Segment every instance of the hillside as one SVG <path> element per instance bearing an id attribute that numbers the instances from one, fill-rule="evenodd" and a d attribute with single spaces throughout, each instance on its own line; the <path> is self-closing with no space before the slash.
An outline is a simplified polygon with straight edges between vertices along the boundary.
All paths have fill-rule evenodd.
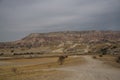
<path id="1" fill-rule="evenodd" d="M 74 42 L 85 43 L 89 43 L 94 42 L 92 43 L 98 42 L 102 42 L 109 41 L 113 42 L 116 41 L 114 42 L 118 41 L 119 43 L 120 39 L 120 31 L 65 31 L 63 32 L 58 32 L 42 33 L 32 33 L 29 35 L 20 40 L 12 42 L 8 42 L 0 43 L 0 47 L 2 48 L 3 46 L 3 48 L 7 47 L 5 48 L 9 47 L 7 48 L 14 47 L 38 47 L 43 46 L 54 45 L 58 45 L 64 42 L 64 43 L 69 42 L 73 43 Z"/>
<path id="2" fill-rule="evenodd" d="M 15 41 L 11 42 L 1 42 L 0 44 L 0 48 L 3 49 L 10 49 L 27 48 L 29 49 L 34 48 L 40 48 L 39 51 L 42 50 L 44 51 L 45 50 L 49 52 L 61 52 L 65 51 L 80 52 L 82 51 L 87 52 L 91 50 L 95 52 L 95 49 L 97 52 L 97 48 L 99 48 L 98 50 L 105 47 L 106 49 L 106 47 L 111 49 L 115 46 L 118 52 L 119 52 L 120 42 L 120 31 L 62 31 L 60 32 L 41 33 L 32 33 L 29 35 L 25 37 L 20 40 Z"/>

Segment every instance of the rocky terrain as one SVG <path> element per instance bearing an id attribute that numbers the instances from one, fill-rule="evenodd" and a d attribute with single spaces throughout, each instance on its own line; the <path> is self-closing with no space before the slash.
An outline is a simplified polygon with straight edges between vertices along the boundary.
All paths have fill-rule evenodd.
<path id="1" fill-rule="evenodd" d="M 0 80 L 40 80 L 38 79 L 47 80 L 81 80 L 79 79 L 86 80 L 119 80 L 120 78 L 119 74 L 120 72 L 120 31 L 63 31 L 65 32 L 60 32 L 40 33 L 33 33 L 25 37 L 20 40 L 9 42 L 1 42 L 0 45 Z M 63 60 L 62 64 L 60 65 L 58 61 L 60 60 L 61 55 L 62 55 L 62 57 L 67 55 L 67 58 Z M 106 54 L 111 54 L 109 55 L 104 55 Z M 88 55 L 83 55 L 83 54 L 87 54 Z"/>
<path id="2" fill-rule="evenodd" d="M 9 42 L 1 42 L 0 45 L 0 49 L 5 49 L 9 48 L 10 49 L 27 48 L 29 49 L 34 48 L 42 48 L 40 49 L 45 50 L 49 52 L 62 52 L 67 51 L 71 52 L 69 51 L 75 52 L 73 51 L 82 52 L 80 51 L 85 52 L 89 52 L 91 50 L 97 50 L 93 52 L 95 52 L 100 51 L 96 48 L 98 47 L 100 49 L 102 47 L 104 48 L 115 49 L 115 51 L 119 52 L 119 49 L 118 49 L 120 45 L 120 31 L 96 31 L 92 30 L 94 31 L 64 31 L 58 32 L 42 33 L 32 33 L 29 35 L 25 37 L 20 40 Z M 114 51 L 113 49 L 112 51 Z M 46 49 L 43 49 L 44 48 Z"/>

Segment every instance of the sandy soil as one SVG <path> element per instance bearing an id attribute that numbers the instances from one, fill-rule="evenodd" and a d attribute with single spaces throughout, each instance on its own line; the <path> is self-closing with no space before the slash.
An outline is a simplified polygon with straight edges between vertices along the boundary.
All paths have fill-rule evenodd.
<path id="1" fill-rule="evenodd" d="M 11 65 L 18 66 L 25 66 L 36 65 L 45 63 L 56 62 L 58 58 L 36 58 L 32 59 L 20 59 L 6 60 L 1 60 L 0 62 L 0 66 L 13 66 Z"/>
<path id="2" fill-rule="evenodd" d="M 28 77 L 27 77 L 23 80 L 120 80 L 120 68 L 119 68 L 112 66 L 109 65 L 104 63 L 104 61 L 100 61 L 99 59 L 93 59 L 92 56 L 81 56 L 79 57 L 75 56 L 78 58 L 84 58 L 86 63 L 83 64 L 79 64 L 70 66 L 64 66 L 64 65 L 60 67 L 54 68 L 43 69 L 42 68 L 43 72 L 48 70 L 49 74 L 48 73 L 44 73 L 44 77 L 39 75 L 41 74 L 43 75 L 42 73 L 39 72 L 39 69 L 37 73 L 35 70 L 35 73 L 39 74 L 36 76 L 35 74 L 29 74 Z M 4 62 L 6 62 L 5 64 L 2 60 L 0 64 L 6 66 L 7 64 L 16 63 L 13 61 L 9 61 L 12 63 L 7 63 L 7 61 Z M 28 61 L 27 61 L 28 63 L 26 64 L 26 62 L 25 61 L 24 65 L 27 64 L 25 65 L 33 65 L 33 63 L 31 63 Z M 32 61 L 34 62 L 34 60 L 40 61 L 41 61 L 43 60 L 35 59 Z M 54 59 L 49 62 L 56 60 L 57 59 Z M 13 79 L 16 80 L 21 80 L 19 79 Z M 46 62 L 48 61 L 46 58 Z M 23 75 L 25 76 L 24 73 Z M 17 62 L 19 62 L 18 60 Z M 36 64 L 35 62 L 34 64 Z M 31 77 L 29 76 L 31 75 Z M 54 71 L 56 72 L 53 72 Z"/>
<path id="3" fill-rule="evenodd" d="M 56 69 L 57 70 L 69 71 L 71 74 L 72 75 L 68 77 L 63 80 L 120 80 L 120 69 L 118 68 L 113 67 L 103 63 L 103 62 L 92 58 L 91 56 L 82 56 L 86 59 L 87 63 L 86 64 L 80 65 L 69 67 L 67 67 Z"/>

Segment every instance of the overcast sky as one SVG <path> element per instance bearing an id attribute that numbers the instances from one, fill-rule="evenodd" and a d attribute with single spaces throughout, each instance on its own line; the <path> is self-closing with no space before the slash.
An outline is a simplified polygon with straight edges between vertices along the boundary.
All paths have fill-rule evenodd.
<path id="1" fill-rule="evenodd" d="M 120 0 L 0 0 L 0 41 L 9 41 L 16 40 L 20 39 L 29 34 L 32 33 L 50 32 L 55 31 L 62 31 L 71 30 L 73 31 L 78 30 L 76 31 L 83 30 L 120 30 Z"/>

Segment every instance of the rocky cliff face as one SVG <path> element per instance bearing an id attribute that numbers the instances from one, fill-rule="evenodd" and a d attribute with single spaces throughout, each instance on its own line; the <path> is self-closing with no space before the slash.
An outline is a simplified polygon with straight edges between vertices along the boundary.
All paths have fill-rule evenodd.
<path id="1" fill-rule="evenodd" d="M 20 40 L 12 42 L 1 42 L 0 44 L 0 48 L 11 48 L 26 47 L 30 48 L 33 47 L 49 46 L 57 46 L 63 43 L 94 43 L 109 42 L 120 42 L 120 31 L 64 31 L 62 32 L 58 32 L 42 33 L 33 33 L 27 36 Z"/>

